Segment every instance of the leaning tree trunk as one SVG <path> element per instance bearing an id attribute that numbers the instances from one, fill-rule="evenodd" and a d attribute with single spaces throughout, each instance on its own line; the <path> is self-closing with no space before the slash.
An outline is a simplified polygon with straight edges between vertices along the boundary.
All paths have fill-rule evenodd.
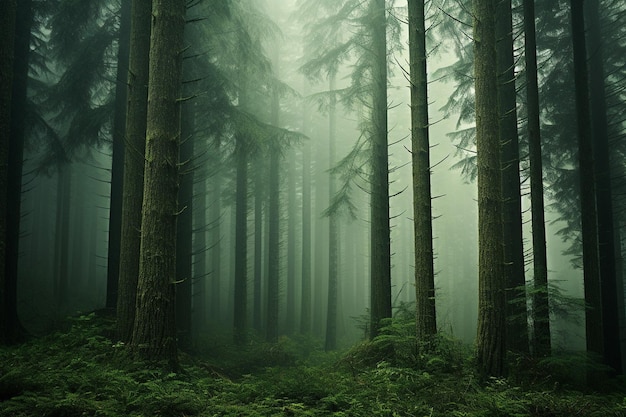
<path id="1" fill-rule="evenodd" d="M 388 165 L 387 106 L 387 78 L 386 7 L 385 0 L 371 0 L 370 6 L 372 14 L 370 35 L 372 40 L 371 56 L 372 74 L 372 119 L 370 192 L 371 204 L 371 275 L 370 338 L 374 338 L 378 333 L 383 319 L 390 318 L 392 314 L 391 297 L 391 272 Z"/>
<path id="2" fill-rule="evenodd" d="M 424 0 L 408 0 L 409 22 L 409 37 L 412 147 L 413 189 L 415 268 L 416 322 L 416 334 L 418 342 L 422 342 L 426 338 L 437 333 L 435 301 L 432 225 L 430 147 L 429 140 L 427 80 L 426 41 L 426 33 L 424 7 Z"/>
<path id="3" fill-rule="evenodd" d="M 498 102 L 501 151 L 503 222 L 504 263 L 507 292 L 507 341 L 509 349 L 516 352 L 525 353 L 529 352 L 525 278 L 525 271 L 522 226 L 522 217 L 519 166 L 519 142 L 517 124 L 515 72 L 511 0 L 502 0 L 497 2 L 496 15 L 497 63 L 498 85 Z"/>
<path id="4" fill-rule="evenodd" d="M 545 221 L 541 139 L 540 126 L 540 109 L 537 70 L 535 23 L 534 0 L 524 0 L 524 20 L 527 106 L 530 173 L 530 188 L 532 227 L 533 261 L 533 279 L 532 318 L 534 339 L 533 344 L 533 354 L 538 357 L 549 356 L 551 351 L 551 338 L 549 312 L 547 257 Z"/>
<path id="5" fill-rule="evenodd" d="M 123 182 L 122 217 L 118 286 L 117 305 L 117 335 L 120 340 L 127 343 L 131 339 L 135 317 L 135 307 L 139 272 L 141 213 L 143 194 L 144 156 L 147 113 L 148 79 L 152 0 L 133 0 L 132 4 L 128 88 L 128 102 L 127 106 Z"/>
<path id="6" fill-rule="evenodd" d="M 176 243 L 176 217 L 178 213 L 177 195 L 178 191 L 178 171 L 180 132 L 180 116 L 184 21 L 186 0 L 155 0 L 152 9 L 152 28 L 150 54 L 144 183 L 144 196 L 142 210 L 140 264 L 137 294 L 137 308 L 130 350 L 149 360 L 167 360 L 171 368 L 178 368 L 175 317 Z"/>
<path id="7" fill-rule="evenodd" d="M 0 343 L 6 343 L 8 339 L 8 329 L 7 322 L 9 315 L 7 310 L 6 271 L 6 263 L 5 258 L 7 237 L 6 233 L 7 222 L 7 193 L 8 157 L 10 136 L 11 112 L 11 101 L 13 81 L 13 75 L 16 4 L 16 0 L 8 0 L 0 3 L 0 77 L 3 81 L 0 85 Z"/>
<path id="8" fill-rule="evenodd" d="M 478 173 L 479 247 L 479 306 L 477 344 L 477 365 L 480 373 L 484 376 L 501 376 L 504 371 L 505 341 L 505 283 L 503 277 L 502 219 L 501 171 L 500 162 L 499 119 L 498 109 L 494 105 L 498 97 L 495 24 L 496 10 L 496 0 L 473 0 L 474 70 L 476 102 L 476 132 Z"/>
<path id="9" fill-rule="evenodd" d="M 598 236 L 596 202 L 596 187 L 590 117 L 587 62 L 585 31 L 582 0 L 571 0 L 572 38 L 574 57 L 574 72 L 576 96 L 576 112 L 577 116 L 581 214 L 583 250 L 584 288 L 585 301 L 587 305 L 586 312 L 586 339 L 587 351 L 602 357 L 604 351 L 599 259 L 598 246 Z"/>

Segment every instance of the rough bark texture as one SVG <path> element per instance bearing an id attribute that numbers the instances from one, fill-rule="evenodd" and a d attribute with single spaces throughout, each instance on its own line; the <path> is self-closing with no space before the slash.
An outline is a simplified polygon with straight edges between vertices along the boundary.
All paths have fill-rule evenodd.
<path id="1" fill-rule="evenodd" d="M 606 364 L 617 372 L 622 373 L 619 320 L 619 312 L 617 298 L 617 279 L 612 182 L 606 102 L 603 45 L 599 7 L 599 0 L 585 2 L 589 25 L 587 33 L 589 45 L 589 71 L 591 123 L 593 139 L 595 162 L 594 166 L 597 189 L 596 199 L 597 209 L 599 256 L 601 283 L 602 313 L 604 336 L 604 356 Z"/>
<path id="2" fill-rule="evenodd" d="M 534 288 L 532 300 L 533 346 L 533 354 L 538 357 L 549 356 L 551 351 L 551 338 L 549 314 L 548 281 L 545 220 L 543 185 L 542 152 L 541 145 L 539 94 L 537 76 L 537 69 L 535 23 L 534 0 L 524 0 L 524 23 L 525 45 L 526 79 L 527 109 L 528 120 L 527 124 L 529 147 L 531 211 L 532 219 L 533 269 L 533 284 Z"/>
<path id="3" fill-rule="evenodd" d="M 120 252 L 121 243 L 123 184 L 124 154 L 125 146 L 124 147 L 128 90 L 127 81 L 129 70 L 129 57 L 131 14 L 131 0 L 123 0 L 121 4 L 118 46 L 115 97 L 115 106 L 113 123 L 112 142 L 111 188 L 110 203 L 108 250 L 106 307 L 111 310 L 116 308 L 118 292 Z"/>
<path id="4" fill-rule="evenodd" d="M 416 328 L 416 335 L 419 342 L 437 333 L 436 317 L 433 256 L 430 153 L 428 115 L 427 70 L 426 51 L 426 34 L 424 10 L 424 0 L 408 0 L 409 24 L 410 81 L 411 97 L 411 125 L 413 181 L 414 235 L 415 259 Z"/>
<path id="5" fill-rule="evenodd" d="M 371 26 L 372 97 L 371 168 L 370 182 L 371 210 L 371 259 L 370 338 L 374 338 L 378 334 L 382 320 L 392 316 L 391 295 L 390 227 L 389 211 L 388 152 L 387 123 L 387 60 L 386 31 L 386 7 L 385 0 L 370 0 Z"/>
<path id="6" fill-rule="evenodd" d="M 126 342 L 130 341 L 133 329 L 139 269 L 139 261 L 141 218 L 141 210 L 143 194 L 144 157 L 147 113 L 148 79 L 152 0 L 133 0 L 131 15 L 131 30 L 128 83 L 128 103 L 127 107 L 123 183 L 122 220 L 117 303 L 117 333 L 120 340 Z"/>
<path id="7" fill-rule="evenodd" d="M 150 54 L 147 125 L 146 132 L 146 153 L 144 177 L 144 194 L 142 210 L 140 262 L 137 295 L 137 308 L 131 344 L 131 349 L 148 360 L 167 360 L 172 368 L 178 367 L 175 320 L 176 238 L 176 218 L 178 211 L 177 197 L 178 187 L 178 160 L 180 137 L 180 102 L 185 5 L 185 0 L 154 0 L 152 11 L 152 28 Z"/>
<path id="8" fill-rule="evenodd" d="M 7 310 L 6 269 L 5 256 L 6 252 L 7 230 L 7 192 L 8 158 L 10 136 L 11 114 L 11 101 L 13 81 L 14 48 L 16 9 L 16 0 L 7 0 L 0 3 L 0 79 L 4 80 L 0 84 L 0 343 L 6 343 L 8 339 L 8 331 L 7 320 L 10 316 Z"/>
<path id="9" fill-rule="evenodd" d="M 584 17 L 582 0 L 571 0 L 572 37 L 574 56 L 574 72 L 576 96 L 576 106 L 578 133 L 578 147 L 579 157 L 581 214 L 583 249 L 584 288 L 585 300 L 587 304 L 586 315 L 586 339 L 587 351 L 602 356 L 604 351 L 599 259 L 598 246 L 598 236 L 596 202 L 596 188 L 589 104 L 589 91 Z"/>
<path id="10" fill-rule="evenodd" d="M 478 176 L 479 244 L 479 304 L 477 346 L 477 364 L 479 372 L 485 376 L 501 376 L 504 371 L 505 341 L 505 289 L 503 261 L 502 230 L 502 206 L 499 127 L 499 118 L 497 106 L 497 75 L 495 25 L 496 0 L 473 0 L 474 22 L 474 67 L 476 102 L 476 129 Z"/>
<path id="11" fill-rule="evenodd" d="M 194 210 L 193 187 L 194 180 L 192 162 L 194 154 L 194 137 L 192 137 L 194 130 L 194 116 L 191 108 L 192 102 L 187 102 L 183 104 L 182 119 L 180 152 L 181 170 L 179 177 L 180 185 L 178 193 L 178 199 L 180 208 L 177 221 L 176 266 L 176 324 L 179 347 L 186 349 L 190 348 L 192 343 L 191 325 L 192 299 L 192 281 L 193 223 L 192 214 Z M 185 94 L 186 98 L 191 94 Z"/>
<path id="12" fill-rule="evenodd" d="M 502 0 L 497 2 L 496 9 L 497 70 L 498 76 L 498 100 L 502 177 L 503 221 L 504 263 L 507 292 L 507 348 L 516 352 L 527 353 L 529 349 L 525 282 L 521 200 L 519 166 L 519 142 L 517 124 L 515 69 L 513 46 L 513 37 L 511 0 Z"/>

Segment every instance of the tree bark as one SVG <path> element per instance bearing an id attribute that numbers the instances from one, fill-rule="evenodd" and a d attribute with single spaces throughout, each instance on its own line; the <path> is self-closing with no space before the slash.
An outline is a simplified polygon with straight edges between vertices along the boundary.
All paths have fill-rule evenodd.
<path id="1" fill-rule="evenodd" d="M 582 0 L 571 0 L 572 37 L 574 61 L 574 75 L 576 98 L 576 113 L 577 117 L 581 212 L 583 252 L 584 286 L 585 301 L 587 305 L 585 317 L 586 321 L 586 339 L 587 351 L 602 357 L 604 352 L 603 333 L 603 323 L 601 297 L 596 200 L 596 185 L 590 115 L 589 100 L 589 91 L 585 29 Z"/>
<path id="2" fill-rule="evenodd" d="M 501 149 L 503 216 L 504 272 L 506 278 L 507 342 L 509 350 L 526 354 L 529 350 L 524 266 L 524 257 L 519 166 L 519 142 L 517 124 L 515 72 L 511 0 L 500 0 L 496 6 L 496 47 L 497 61 L 499 125 Z"/>
<path id="3" fill-rule="evenodd" d="M 259 332 L 262 327 L 262 300 L 263 258 L 263 200 L 264 196 L 263 187 L 263 172 L 264 165 L 261 157 L 257 155 L 255 162 L 254 197 L 254 271 L 253 308 L 253 327 Z"/>
<path id="4" fill-rule="evenodd" d="M 117 336 L 122 341 L 128 343 L 131 339 L 134 324 L 140 252 L 142 204 L 143 194 L 145 141 L 147 117 L 148 80 L 152 0 L 132 0 L 131 30 L 128 83 L 128 103 L 127 107 L 123 180 L 122 218 L 117 305 Z"/>
<path id="5" fill-rule="evenodd" d="M 524 0 L 524 23 L 527 103 L 530 174 L 530 188 L 532 227 L 533 261 L 533 277 L 532 318 L 534 339 L 532 346 L 534 355 L 538 357 L 549 356 L 551 351 L 551 338 L 549 308 L 548 277 L 543 180 L 542 155 L 540 124 L 540 109 L 537 70 L 535 22 L 534 0 Z"/>
<path id="6" fill-rule="evenodd" d="M 114 310 L 117 304 L 119 276 L 121 242 L 124 158 L 125 146 L 124 147 L 128 91 L 129 56 L 131 15 L 131 0 L 122 0 L 121 4 L 118 42 L 117 65 L 115 91 L 115 105 L 112 136 L 113 143 L 112 148 L 111 185 L 109 224 L 106 307 Z"/>
<path id="7" fill-rule="evenodd" d="M 478 172 L 479 246 L 479 308 L 477 342 L 477 363 L 479 372 L 484 376 L 501 376 L 504 372 L 505 340 L 505 289 L 503 261 L 503 248 L 501 243 L 502 229 L 502 208 L 499 121 L 498 109 L 494 105 L 498 97 L 495 25 L 496 11 L 496 0 L 473 0 L 474 70 L 476 102 L 476 131 Z"/>
<path id="8" fill-rule="evenodd" d="M 11 315 L 8 310 L 8 299 L 6 267 L 7 219 L 8 198 L 7 193 L 8 164 L 11 118 L 11 104 L 13 83 L 16 10 L 16 0 L 7 0 L 0 3 L 0 77 L 3 81 L 0 85 L 0 343 L 4 344 L 9 341 L 8 320 Z"/>
<path id="9" fill-rule="evenodd" d="M 437 332 L 436 318 L 432 231 L 431 178 L 428 109 L 427 76 L 426 43 L 426 33 L 424 7 L 424 0 L 408 0 L 409 24 L 410 81 L 411 99 L 411 128 L 412 150 L 413 187 L 415 271 L 416 321 L 416 336 L 419 343 Z"/>
<path id="10" fill-rule="evenodd" d="M 311 229 L 311 157 L 310 153 L 311 149 L 310 141 L 306 141 L 303 149 L 302 180 L 302 248 L 301 303 L 300 332 L 305 335 L 311 333 L 311 301 L 312 297 L 311 268 L 311 242 L 312 238 Z M 305 126 L 304 132 L 309 132 Z"/>
<path id="11" fill-rule="evenodd" d="M 240 345 L 245 344 L 247 339 L 247 282 L 248 278 L 247 269 L 247 249 L 248 229 L 247 224 L 248 202 L 248 146 L 247 139 L 242 134 L 238 134 L 236 141 L 235 155 L 236 167 L 236 183 L 235 246 L 235 267 L 234 308 L 234 343 Z"/>
<path id="12" fill-rule="evenodd" d="M 385 0 L 371 0 L 370 6 L 371 16 L 371 31 L 372 47 L 371 51 L 372 73 L 372 120 L 370 193 L 371 203 L 371 257 L 370 338 L 374 338 L 379 332 L 382 320 L 392 316 L 391 295 L 390 226 L 389 211 L 388 151 L 387 122 L 387 79 L 386 8 Z"/>
<path id="13" fill-rule="evenodd" d="M 184 21 L 186 1 L 182 0 L 154 0 L 152 11 L 152 28 L 150 50 L 147 126 L 146 131 L 146 152 L 144 178 L 144 194 L 142 210 L 140 262 L 136 314 L 131 345 L 132 351 L 149 360 L 167 360 L 171 368 L 178 368 L 175 320 L 176 240 L 176 218 L 178 214 L 177 194 L 178 190 L 178 170 L 180 135 L 180 117 Z"/>
<path id="14" fill-rule="evenodd" d="M 279 240 L 280 214 L 280 199 L 279 195 L 280 189 L 280 178 L 279 174 L 280 160 L 280 150 L 276 143 L 278 138 L 274 138 L 274 142 L 270 144 L 269 153 L 269 184 L 268 189 L 269 197 L 268 220 L 268 274 L 267 305 L 266 338 L 268 342 L 276 342 L 278 338 L 279 296 L 280 298 L 279 287 L 280 280 L 279 273 L 279 258 L 280 244 Z M 280 110 L 280 105 L 278 93 L 274 90 L 272 98 L 272 124 L 278 127 Z"/>
<path id="15" fill-rule="evenodd" d="M 589 22 L 587 33 L 587 39 L 589 43 L 589 61 L 594 64 L 588 66 L 589 70 L 590 98 L 590 111 L 595 160 L 594 169 L 597 191 L 596 197 L 598 228 L 599 262 L 600 266 L 602 311 L 604 341 L 604 357 L 606 364 L 618 373 L 622 373 L 619 320 L 619 313 L 617 297 L 617 280 L 614 218 L 611 165 L 605 89 L 605 78 L 603 44 L 599 7 L 599 0 L 585 2 Z"/>

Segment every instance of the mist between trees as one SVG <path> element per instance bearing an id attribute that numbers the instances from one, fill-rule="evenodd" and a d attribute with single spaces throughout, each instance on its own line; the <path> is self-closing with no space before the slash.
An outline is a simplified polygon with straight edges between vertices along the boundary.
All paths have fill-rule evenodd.
<path id="1" fill-rule="evenodd" d="M 582 14 L 576 14 L 583 1 L 497 1 L 496 0 L 408 2 L 409 7 L 425 6 L 421 24 L 409 40 L 408 25 L 419 23 L 421 9 L 407 9 L 407 1 L 152 1 L 152 38 L 149 0 L 32 1 L 17 4 L 13 63 L 3 60 L 2 74 L 12 74 L 13 90 L 7 119 L 3 113 L 3 142 L 8 143 L 4 340 L 48 332 L 67 316 L 102 308 L 118 309 L 118 338 L 142 356 L 174 356 L 177 348 L 190 348 L 215 334 L 232 334 L 234 344 L 246 344 L 252 336 L 275 341 L 284 336 L 306 334 L 318 339 L 328 351 L 347 347 L 378 334 L 382 320 L 398 312 L 415 309 L 416 293 L 436 312 L 427 330 L 449 334 L 471 344 L 477 342 L 483 372 L 500 376 L 504 371 L 499 361 L 479 349 L 492 337 L 502 349 L 547 356 L 552 351 L 593 351 L 620 374 L 624 335 L 623 234 L 624 225 L 624 3 L 614 0 L 587 2 Z M 416 260 L 414 221 L 419 206 L 414 191 L 424 176 L 417 176 L 415 155 L 426 155 L 432 250 Z M 415 262 L 431 262 L 435 288 L 421 288 Z M 537 103 L 530 89 L 529 59 L 536 54 Z M 408 49 L 423 37 L 425 48 L 421 56 L 411 56 Z M 546 243 L 546 265 L 536 264 L 542 240 Z M 414 141 L 419 129 L 428 136 L 419 149 Z M 427 102 L 423 121 L 410 113 Z M 421 64 L 426 63 L 425 79 L 412 78 Z M 592 337 L 584 317 L 601 327 Z M 541 212 L 545 233 L 532 227 Z M 539 163 L 538 180 L 530 172 Z"/>

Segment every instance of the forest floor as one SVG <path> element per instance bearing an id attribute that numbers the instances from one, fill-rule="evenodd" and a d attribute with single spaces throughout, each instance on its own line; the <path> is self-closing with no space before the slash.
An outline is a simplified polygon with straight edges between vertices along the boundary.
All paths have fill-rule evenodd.
<path id="1" fill-rule="evenodd" d="M 93 314 L 72 319 L 66 331 L 32 339 L 22 345 L 0 349 L 0 416 L 22 417 L 43 416 L 69 417 L 80 416 L 304 416 L 564 416 L 626 416 L 626 392 L 623 380 L 605 379 L 602 385 L 589 390 L 582 383 L 581 372 L 586 372 L 579 356 L 563 355 L 542 363 L 529 363 L 520 359 L 510 366 L 509 378 L 480 381 L 473 371 L 471 350 L 461 343 L 441 337 L 431 345 L 430 354 L 416 354 L 407 327 L 397 323 L 391 324 L 387 333 L 372 342 L 358 344 L 349 351 L 324 353 L 313 340 L 283 338 L 275 345 L 253 342 L 243 348 L 235 348 L 224 340 L 213 339 L 203 344 L 204 349 L 191 355 L 181 352 L 181 372 L 172 373 L 129 358 L 123 345 L 111 341 L 114 324 L 111 320 Z"/>

